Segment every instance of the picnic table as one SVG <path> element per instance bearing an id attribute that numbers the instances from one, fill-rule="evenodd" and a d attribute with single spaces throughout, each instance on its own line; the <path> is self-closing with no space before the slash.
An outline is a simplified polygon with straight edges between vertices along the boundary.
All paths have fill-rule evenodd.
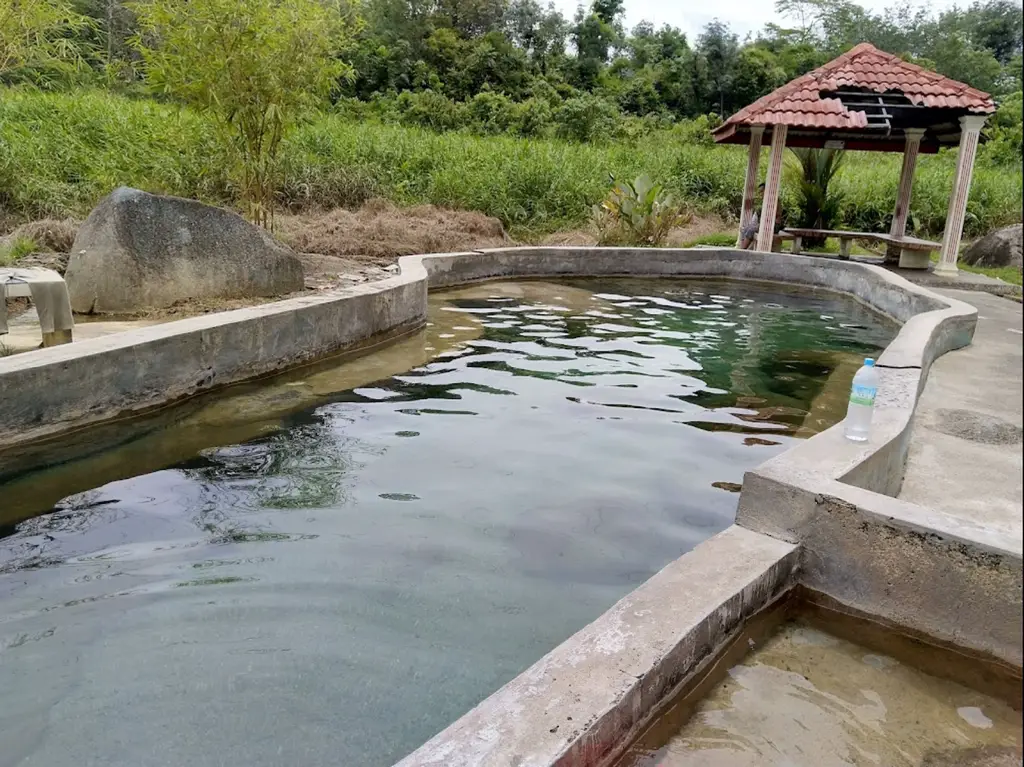
<path id="1" fill-rule="evenodd" d="M 899 267 L 911 269 L 927 269 L 930 263 L 930 253 L 941 248 L 941 243 L 906 236 L 900 237 L 884 234 L 839 230 L 830 230 L 786 227 L 780 234 L 787 235 L 786 239 L 792 239 L 792 252 L 799 255 L 802 251 L 802 241 L 807 238 L 824 239 L 840 239 L 840 258 L 849 260 L 851 252 L 851 247 L 854 240 L 883 243 L 900 248 Z"/>
<path id="2" fill-rule="evenodd" d="M 6 297 L 31 297 L 38 315 L 41 329 L 43 346 L 51 346 L 71 342 L 74 323 L 67 287 L 62 277 L 53 270 L 41 268 L 0 268 L 0 336 L 8 332 L 6 302 Z"/>

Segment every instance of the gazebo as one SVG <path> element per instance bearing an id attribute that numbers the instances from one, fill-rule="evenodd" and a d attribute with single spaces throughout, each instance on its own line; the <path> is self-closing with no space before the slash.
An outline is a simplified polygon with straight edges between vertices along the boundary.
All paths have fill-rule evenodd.
<path id="1" fill-rule="evenodd" d="M 758 182 L 760 154 L 763 140 L 770 139 L 770 156 L 756 246 L 758 250 L 771 251 L 785 147 L 830 148 L 865 151 L 904 152 L 895 210 L 889 236 L 894 239 L 905 237 L 915 168 L 919 152 L 935 153 L 942 147 L 960 147 L 936 275 L 955 276 L 976 150 L 983 124 L 997 108 L 990 95 L 907 62 L 864 42 L 829 63 L 794 80 L 734 114 L 713 132 L 716 143 L 749 145 L 740 227 L 751 215 Z M 886 261 L 892 263 L 892 247 Z"/>

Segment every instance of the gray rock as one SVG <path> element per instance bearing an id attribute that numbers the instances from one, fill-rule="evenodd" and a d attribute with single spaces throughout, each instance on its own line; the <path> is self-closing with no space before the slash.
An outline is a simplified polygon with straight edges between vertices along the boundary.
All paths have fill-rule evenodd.
<path id="1" fill-rule="evenodd" d="M 961 261 L 969 265 L 993 267 L 1015 266 L 1019 268 L 1022 266 L 1022 246 L 1024 246 L 1024 224 L 1017 224 L 991 232 L 972 244 L 963 254 Z"/>
<path id="2" fill-rule="evenodd" d="M 65 277 L 74 311 L 85 313 L 114 313 L 166 307 L 190 299 L 240 298 L 283 295 L 303 288 L 303 268 L 295 254 L 260 228 L 252 225 L 235 213 L 187 199 L 154 195 L 130 188 L 119 188 L 100 202 L 80 228 L 74 241 Z"/>

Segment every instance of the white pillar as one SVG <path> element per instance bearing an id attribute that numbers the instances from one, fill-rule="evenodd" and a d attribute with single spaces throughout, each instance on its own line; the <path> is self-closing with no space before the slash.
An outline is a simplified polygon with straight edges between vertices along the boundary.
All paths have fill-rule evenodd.
<path id="1" fill-rule="evenodd" d="M 906 233 L 906 226 L 909 215 L 912 190 L 917 160 L 921 141 L 925 132 L 924 129 L 907 128 L 905 132 L 905 146 L 894 215 L 889 235 L 896 237 L 903 237 Z M 890 243 L 887 247 L 885 264 L 898 263 L 901 249 L 898 245 Z"/>
<path id="2" fill-rule="evenodd" d="M 768 169 L 762 206 L 759 231 L 757 241 L 757 251 L 771 252 L 773 243 L 775 219 L 778 207 L 781 175 L 788 125 L 774 125 L 772 131 L 772 137 Z"/>
<path id="3" fill-rule="evenodd" d="M 764 126 L 756 125 L 750 127 L 750 138 L 747 164 L 740 216 L 740 230 L 737 240 L 737 247 L 742 243 L 742 231 L 753 212 L 754 200 L 758 184 L 759 166 Z"/>
<path id="4" fill-rule="evenodd" d="M 959 247 L 962 235 L 974 164 L 980 133 L 986 119 L 986 116 L 961 116 L 960 121 L 962 133 L 955 177 L 947 215 L 940 260 L 935 269 L 935 274 L 954 277 L 958 272 L 957 264 Z"/>

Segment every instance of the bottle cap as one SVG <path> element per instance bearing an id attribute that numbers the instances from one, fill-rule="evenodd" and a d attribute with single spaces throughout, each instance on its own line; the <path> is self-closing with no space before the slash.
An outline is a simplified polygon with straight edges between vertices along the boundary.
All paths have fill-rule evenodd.
<path id="1" fill-rule="evenodd" d="M 875 364 L 875 360 L 872 358 L 866 358 L 864 361 L 864 365 L 867 367 L 873 367 Z"/>

